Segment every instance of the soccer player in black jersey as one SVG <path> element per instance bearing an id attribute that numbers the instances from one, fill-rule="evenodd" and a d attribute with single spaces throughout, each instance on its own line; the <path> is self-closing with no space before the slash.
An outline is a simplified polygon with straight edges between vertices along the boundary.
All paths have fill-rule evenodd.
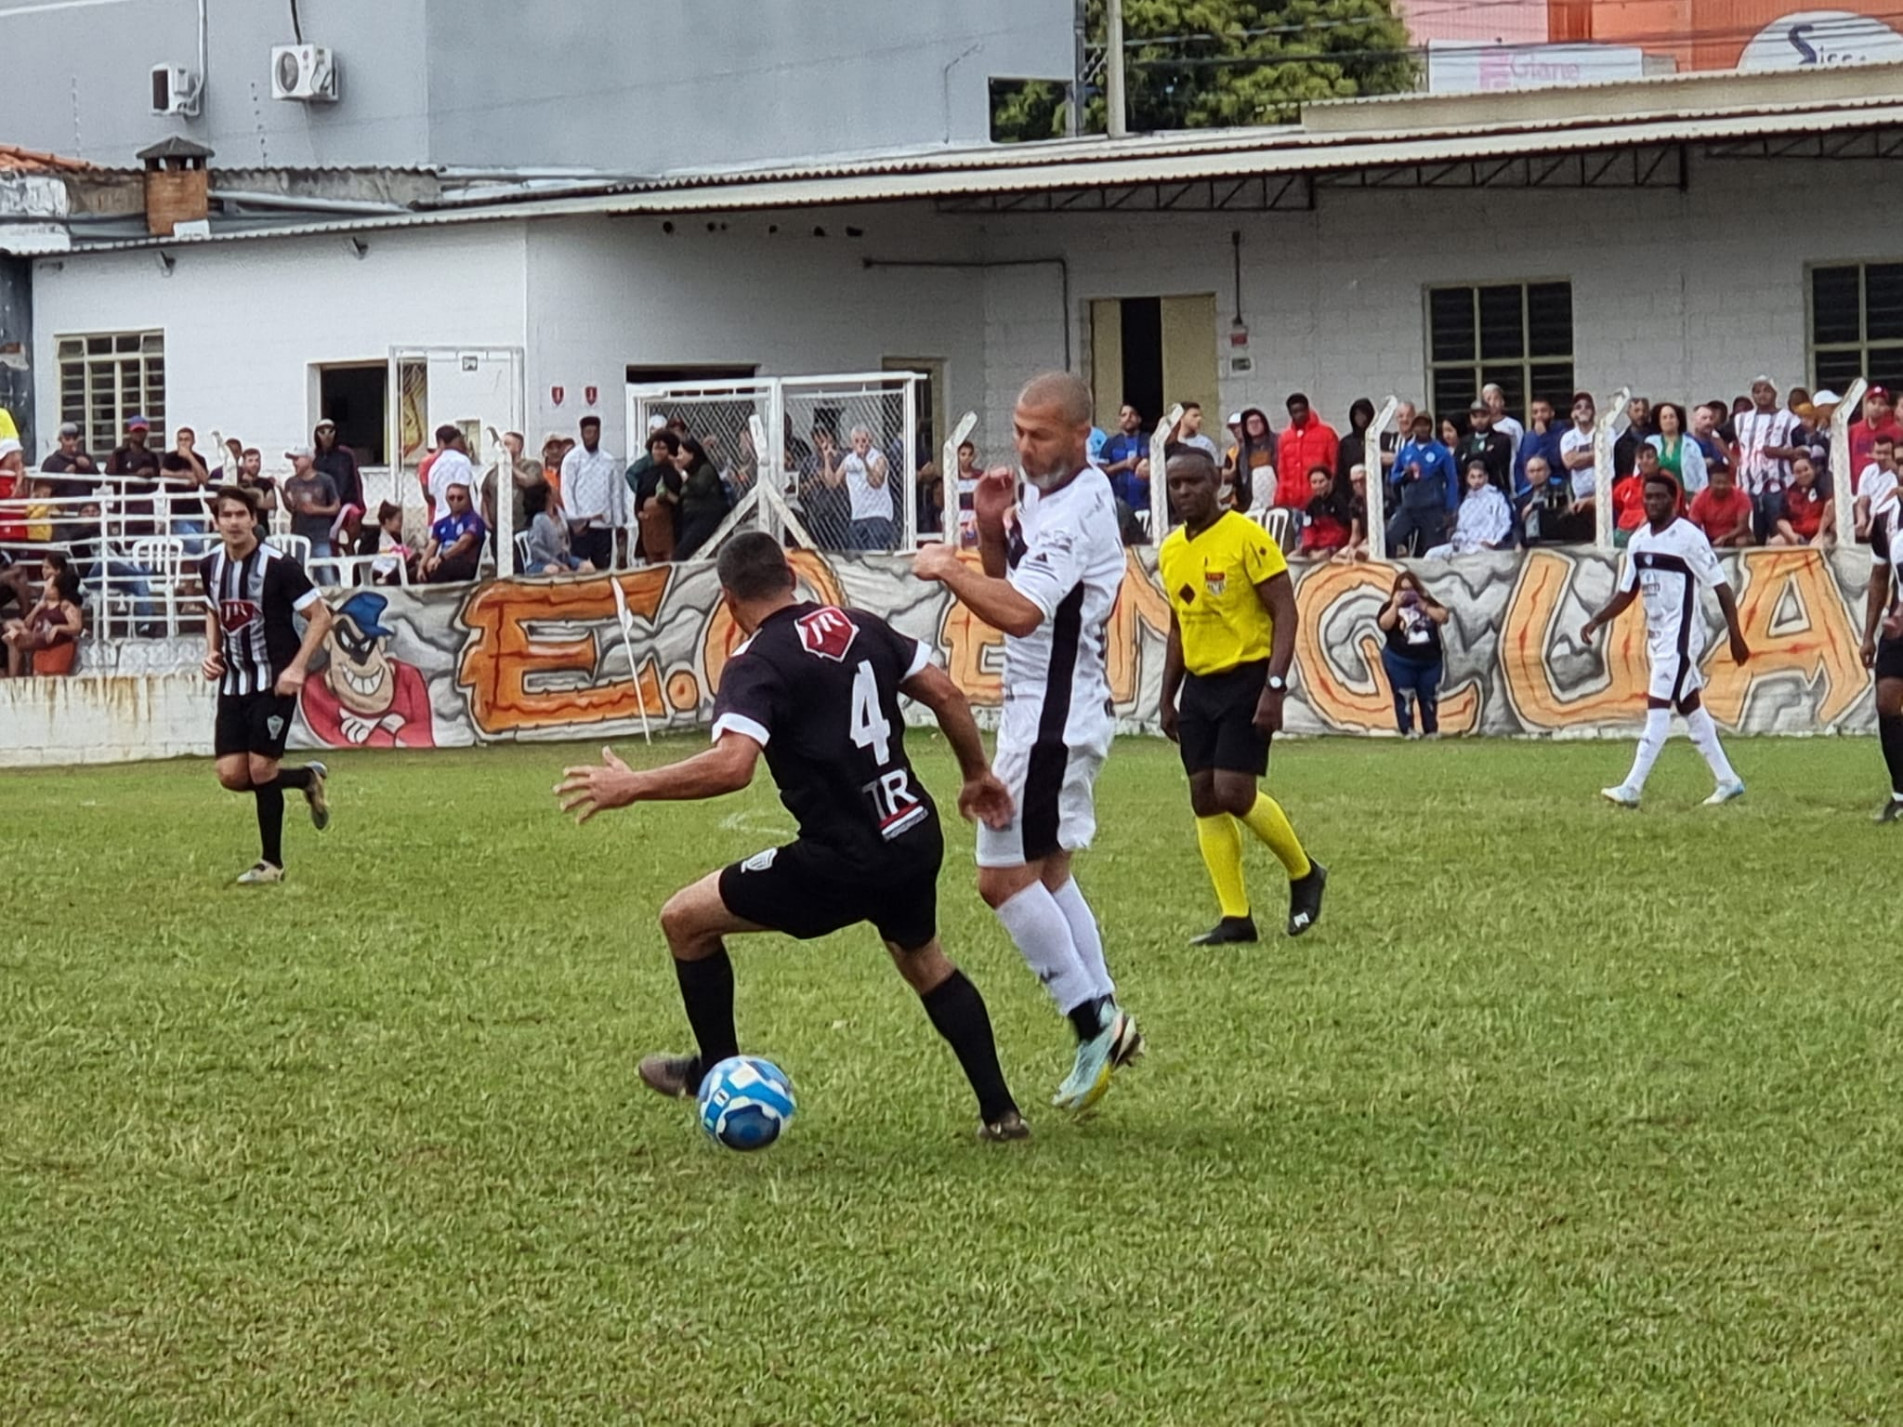
<path id="1" fill-rule="evenodd" d="M 298 789 L 306 799 L 314 826 L 321 832 L 329 823 L 324 764 L 314 761 L 297 769 L 279 767 L 310 660 L 331 627 L 331 612 L 301 566 L 291 557 L 256 538 L 257 498 L 243 487 L 223 486 L 215 493 L 214 506 L 221 546 L 203 559 L 199 569 L 207 603 L 205 677 L 220 684 L 215 736 L 216 773 L 223 788 L 254 794 L 261 841 L 261 859 L 237 879 L 240 884 L 269 884 L 283 881 L 282 829 L 285 788 Z M 300 638 L 292 616 L 296 613 L 308 622 Z"/>
<path id="2" fill-rule="evenodd" d="M 988 1012 L 979 991 L 945 955 L 937 937 L 935 897 L 944 844 L 935 806 L 906 759 L 900 692 L 930 707 L 957 757 L 965 780 L 957 803 L 962 814 L 996 828 L 1011 821 L 1011 796 L 990 769 L 966 699 L 921 644 L 866 613 L 801 602 L 784 552 L 771 536 L 752 531 L 730 540 L 717 562 L 724 601 L 748 637 L 724 668 L 716 701 L 712 749 L 671 766 L 635 772 L 606 749 L 602 765 L 569 768 L 555 792 L 580 820 L 637 802 L 705 799 L 747 787 L 762 754 L 799 831 L 797 839 L 710 874 L 672 896 L 660 915 L 699 1054 L 647 1057 L 639 1068 L 644 1083 L 665 1096 L 694 1096 L 707 1069 L 738 1052 L 726 935 L 771 930 L 808 940 L 863 921 L 876 927 L 904 980 L 920 995 L 931 1022 L 954 1050 L 980 1102 L 980 1140 L 1015 1140 L 1029 1134 L 1000 1070 Z"/>

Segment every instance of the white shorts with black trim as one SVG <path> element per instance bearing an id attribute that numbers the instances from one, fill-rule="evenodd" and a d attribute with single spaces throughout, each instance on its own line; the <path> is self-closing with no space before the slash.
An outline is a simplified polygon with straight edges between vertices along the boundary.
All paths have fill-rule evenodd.
<path id="1" fill-rule="evenodd" d="M 977 829 L 976 860 L 980 868 L 1005 868 L 1025 865 L 1061 851 L 1075 851 L 1088 847 L 1095 834 L 1094 782 L 1109 752 L 1113 729 L 1107 721 L 1101 736 L 1071 743 L 1027 737 L 1014 737 L 1008 716 L 993 758 L 993 770 L 1012 793 L 1014 816 L 1008 827 L 997 831 L 982 824 Z"/>
<path id="2" fill-rule="evenodd" d="M 1689 641 L 1683 653 L 1675 647 L 1662 651 L 1655 649 L 1650 651 L 1649 699 L 1675 707 L 1705 686 L 1700 666 L 1704 651 L 1701 640 Z"/>

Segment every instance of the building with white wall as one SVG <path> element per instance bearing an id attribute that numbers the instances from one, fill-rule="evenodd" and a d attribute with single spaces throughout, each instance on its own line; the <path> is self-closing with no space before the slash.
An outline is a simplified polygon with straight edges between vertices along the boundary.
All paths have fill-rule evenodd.
<path id="1" fill-rule="evenodd" d="M 1762 370 L 1786 385 L 1903 379 L 1903 341 L 1884 296 L 1903 276 L 1903 199 L 1885 179 L 1903 137 L 1903 70 L 1875 67 L 1822 74 L 1649 81 L 1519 96 L 1421 98 L 1312 108 L 1300 128 L 1077 142 L 731 173 L 583 195 L 295 223 L 273 232 L 90 243 L 35 262 L 33 367 L 43 430 L 74 401 L 76 346 L 102 337 L 156 340 L 168 417 L 280 450 L 323 415 L 334 369 L 355 368 L 394 408 L 397 354 L 434 349 L 429 421 L 514 418 L 532 435 L 571 428 L 592 400 L 614 450 L 628 451 L 621 390 L 631 375 L 745 371 L 784 374 L 930 364 L 940 413 L 978 410 L 987 449 L 1004 449 L 1015 386 L 1032 370 L 1069 363 L 1094 378 L 1102 405 L 1196 399 L 1213 409 L 1279 405 L 1298 388 L 1337 424 L 1355 397 L 1394 394 L 1444 407 L 1499 379 L 1514 398 L 1629 385 L 1661 399 L 1731 396 Z"/>

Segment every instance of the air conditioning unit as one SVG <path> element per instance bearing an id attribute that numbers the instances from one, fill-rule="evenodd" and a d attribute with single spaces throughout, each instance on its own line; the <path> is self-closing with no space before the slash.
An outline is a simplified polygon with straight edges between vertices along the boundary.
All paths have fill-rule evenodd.
<path id="1" fill-rule="evenodd" d="M 312 45 L 275 46 L 272 51 L 272 93 L 274 99 L 309 103 L 334 102 L 339 98 L 339 73 L 332 53 L 327 47 Z"/>
<path id="2" fill-rule="evenodd" d="M 199 75 L 181 66 L 159 65 L 151 68 L 151 108 L 154 115 L 196 117 L 200 110 L 201 85 Z"/>

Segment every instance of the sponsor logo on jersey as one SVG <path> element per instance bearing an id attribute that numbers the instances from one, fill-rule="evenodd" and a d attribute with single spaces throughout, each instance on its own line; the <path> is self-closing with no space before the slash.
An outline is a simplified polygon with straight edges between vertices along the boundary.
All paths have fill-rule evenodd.
<path id="1" fill-rule="evenodd" d="M 261 607 L 257 602 L 249 600 L 225 600 L 220 603 L 219 616 L 221 628 L 228 633 L 235 633 L 245 629 L 260 619 L 262 614 Z"/>
<path id="2" fill-rule="evenodd" d="M 840 610 L 833 607 L 822 607 L 800 617 L 795 623 L 805 652 L 837 662 L 843 661 L 856 636 L 856 625 Z"/>

